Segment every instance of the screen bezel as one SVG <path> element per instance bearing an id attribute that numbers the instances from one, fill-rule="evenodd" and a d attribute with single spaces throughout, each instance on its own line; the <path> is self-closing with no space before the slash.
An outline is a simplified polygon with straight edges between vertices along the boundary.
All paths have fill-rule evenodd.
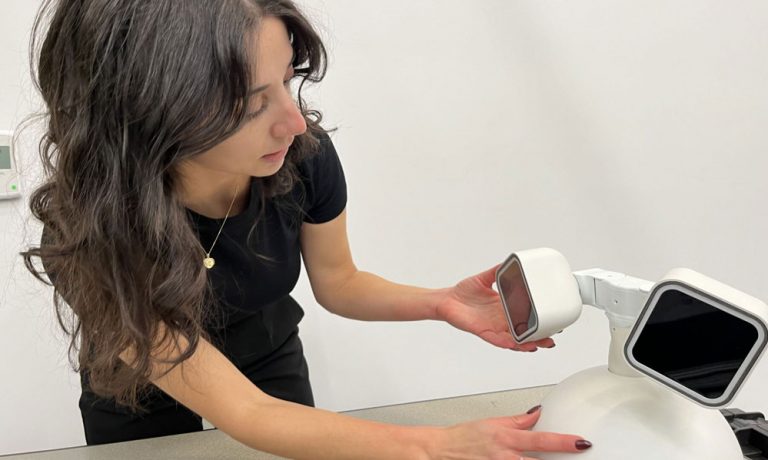
<path id="1" fill-rule="evenodd" d="M 538 317 L 537 310 L 531 295 L 531 290 L 528 284 L 523 265 L 516 254 L 512 254 L 507 259 L 499 268 L 496 272 L 496 282 L 497 288 L 504 312 L 507 319 L 509 329 L 512 336 L 516 342 L 521 343 L 538 331 L 540 322 Z M 531 307 L 531 316 L 535 323 L 533 327 L 529 327 L 525 333 L 519 336 L 515 331 L 513 321 L 510 315 L 508 306 L 506 302 L 506 297 L 502 291 L 501 275 L 514 263 L 518 264 Z"/>
<path id="2" fill-rule="evenodd" d="M 741 387 L 765 348 L 768 334 L 765 324 L 752 314 L 734 306 L 723 300 L 715 297 L 692 286 L 676 281 L 667 281 L 658 284 L 649 296 L 645 306 L 628 337 L 625 347 L 625 356 L 628 362 L 633 368 L 672 389 L 686 396 L 704 406 L 714 408 L 721 407 L 730 403 Z M 634 347 L 638 340 L 658 301 L 663 294 L 669 291 L 677 291 L 689 296 L 738 318 L 752 325 L 757 330 L 757 339 L 746 356 L 741 365 L 721 396 L 717 398 L 708 398 L 658 372 L 637 360 L 633 353 Z"/>

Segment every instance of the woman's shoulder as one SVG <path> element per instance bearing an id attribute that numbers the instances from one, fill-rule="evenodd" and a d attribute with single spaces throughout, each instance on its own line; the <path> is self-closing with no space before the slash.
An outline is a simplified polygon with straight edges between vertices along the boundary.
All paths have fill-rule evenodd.
<path id="1" fill-rule="evenodd" d="M 307 222 L 319 223 L 327 221 L 338 215 L 346 207 L 347 195 L 346 180 L 341 162 L 333 142 L 328 133 L 323 133 L 317 136 L 319 142 L 315 151 L 301 162 L 300 169 L 303 185 L 303 190 L 306 194 L 304 204 Z"/>

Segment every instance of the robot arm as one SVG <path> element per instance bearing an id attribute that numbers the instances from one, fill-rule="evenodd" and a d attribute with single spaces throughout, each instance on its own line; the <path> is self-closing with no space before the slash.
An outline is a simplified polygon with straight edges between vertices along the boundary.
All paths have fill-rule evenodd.
<path id="1" fill-rule="evenodd" d="M 582 303 L 586 305 L 591 305 L 605 311 L 612 328 L 630 328 L 635 322 L 647 300 L 654 283 L 626 275 L 622 273 L 608 271 L 600 269 L 589 269 L 573 273 L 578 285 Z"/>

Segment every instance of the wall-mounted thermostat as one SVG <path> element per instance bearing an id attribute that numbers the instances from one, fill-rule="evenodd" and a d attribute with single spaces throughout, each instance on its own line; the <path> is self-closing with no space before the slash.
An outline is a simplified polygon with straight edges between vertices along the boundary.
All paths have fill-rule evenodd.
<path id="1" fill-rule="evenodd" d="M 20 189 L 20 184 L 18 170 L 12 150 L 12 133 L 8 131 L 0 131 L 0 200 L 17 198 L 21 196 Z"/>

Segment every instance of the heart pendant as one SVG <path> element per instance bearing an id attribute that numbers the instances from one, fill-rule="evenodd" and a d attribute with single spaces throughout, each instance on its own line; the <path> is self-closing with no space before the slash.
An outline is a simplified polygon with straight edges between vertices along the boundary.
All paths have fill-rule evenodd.
<path id="1" fill-rule="evenodd" d="M 206 257 L 203 262 L 205 267 L 210 270 L 211 269 L 213 268 L 215 264 L 215 260 L 213 258 L 209 257 Z"/>

